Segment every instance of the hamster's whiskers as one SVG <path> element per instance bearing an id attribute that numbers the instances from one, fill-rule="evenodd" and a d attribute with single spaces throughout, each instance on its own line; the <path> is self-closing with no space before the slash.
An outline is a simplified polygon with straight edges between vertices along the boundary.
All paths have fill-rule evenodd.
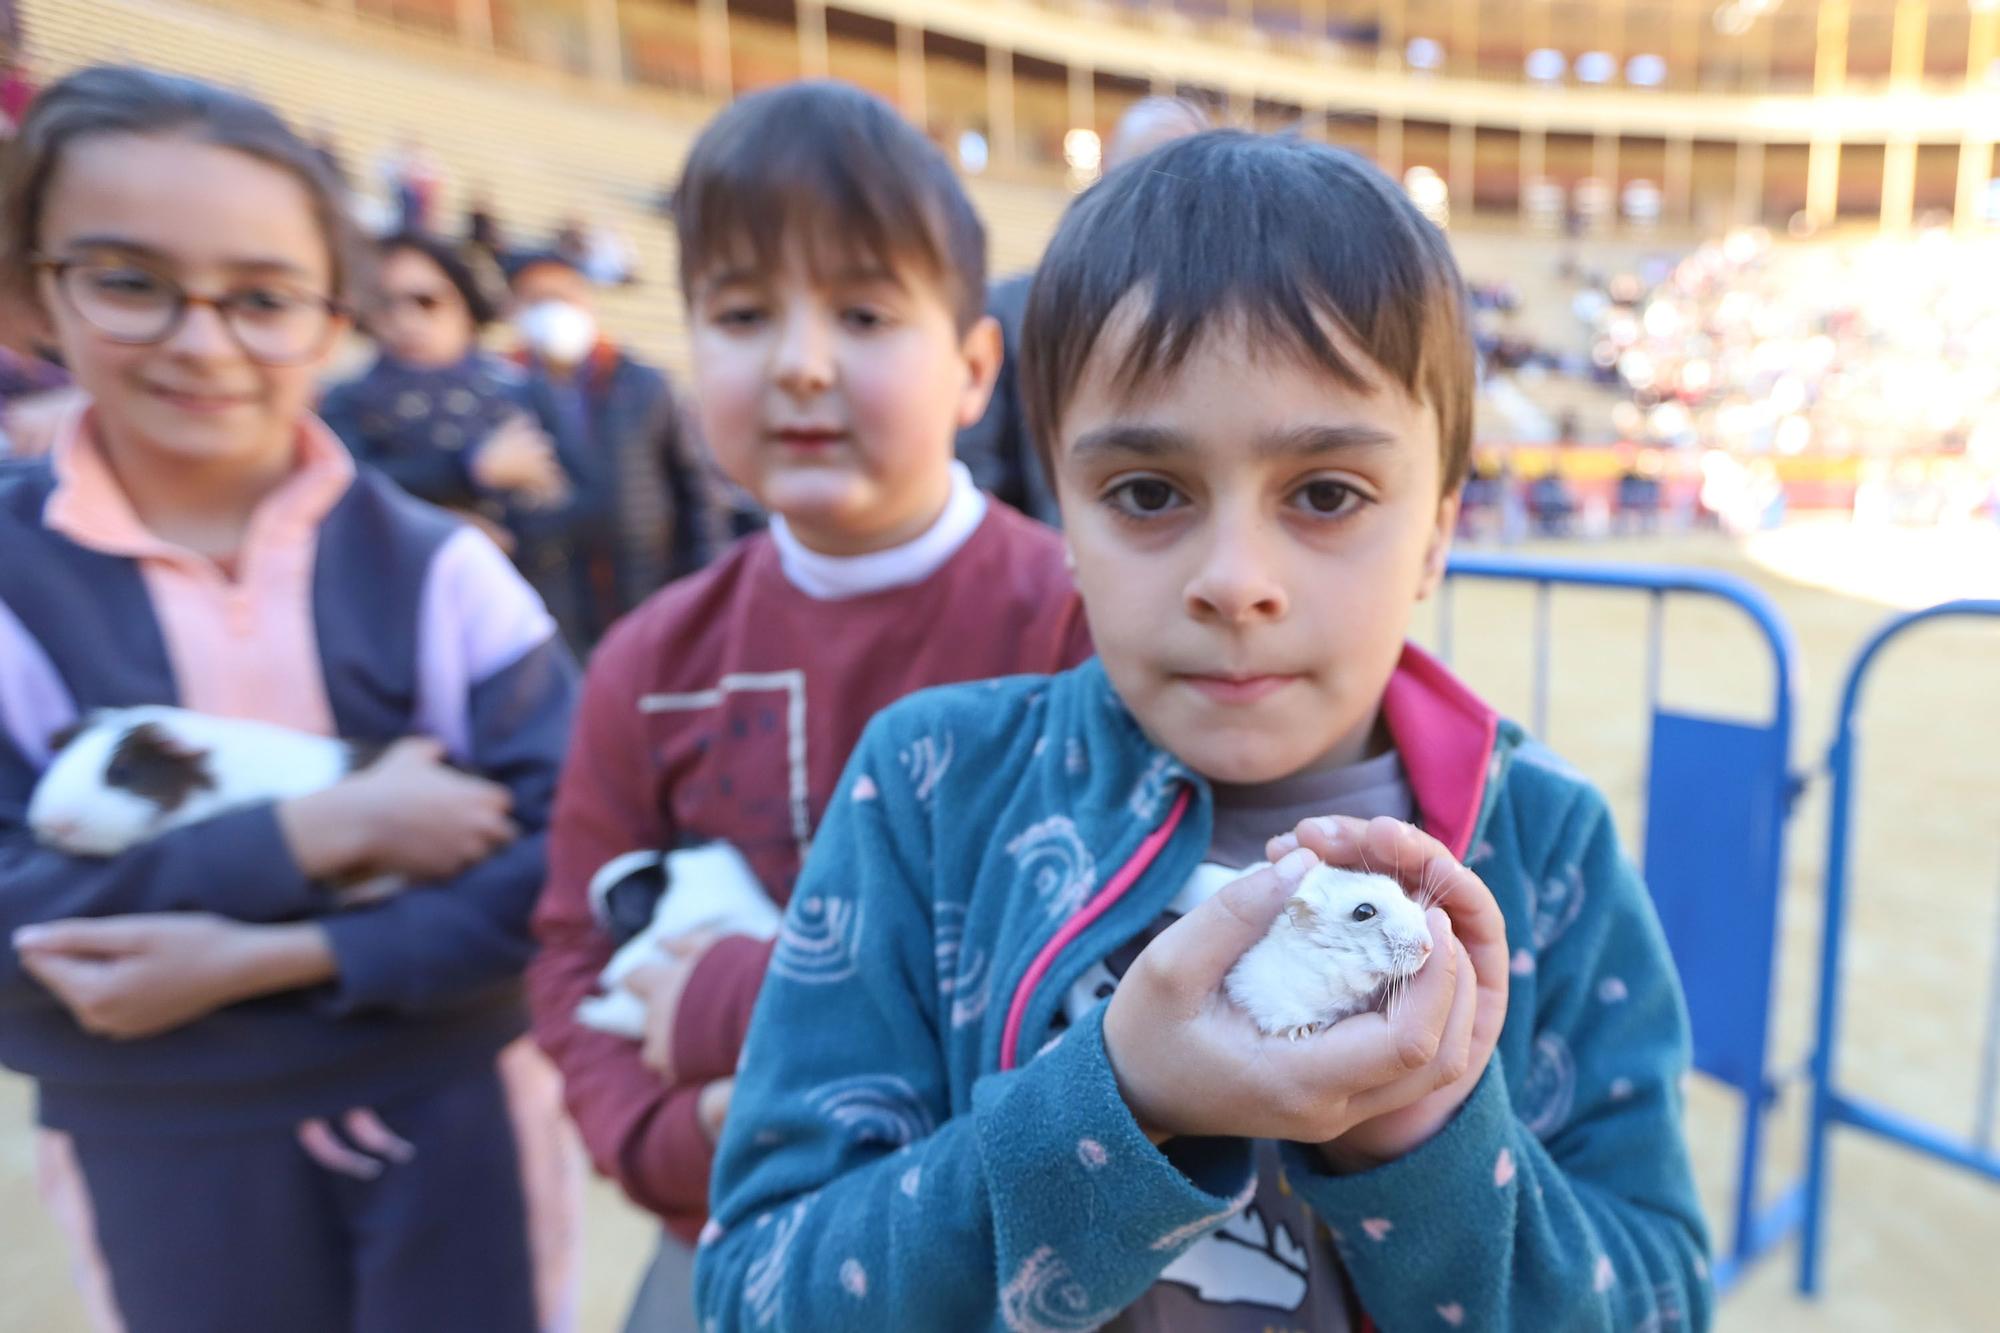
<path id="1" fill-rule="evenodd" d="M 1382 1011 L 1386 1016 L 1392 1016 L 1396 1007 L 1400 1002 L 1408 986 L 1410 973 L 1399 973 L 1392 976 L 1386 986 L 1383 994 Z"/>
<path id="2" fill-rule="evenodd" d="M 1447 877 L 1444 871 L 1436 871 L 1436 862 L 1426 862 L 1416 898 L 1419 908 L 1426 911 L 1442 900 L 1445 895 Z"/>

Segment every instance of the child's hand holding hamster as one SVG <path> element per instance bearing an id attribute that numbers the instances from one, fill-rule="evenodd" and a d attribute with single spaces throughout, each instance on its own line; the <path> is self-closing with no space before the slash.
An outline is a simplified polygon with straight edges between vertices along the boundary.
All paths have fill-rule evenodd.
<path id="1" fill-rule="evenodd" d="M 419 882 L 447 879 L 482 861 L 519 836 L 511 816 L 511 797 L 506 787 L 462 772 L 445 764 L 442 747 L 432 739 L 414 736 L 394 743 L 374 762 L 321 791 L 279 805 L 280 824 L 297 863 L 310 878 L 325 879 L 362 872 L 405 876 Z"/>
<path id="2" fill-rule="evenodd" d="M 1139 1122 L 1156 1141 L 1187 1134 L 1316 1142 L 1334 1169 L 1352 1170 L 1401 1156 L 1433 1136 L 1467 1097 L 1490 1059 L 1504 1017 L 1509 973 L 1504 921 L 1487 887 L 1435 840 L 1399 820 L 1309 819 L 1269 845 L 1276 864 L 1235 880 L 1161 934 L 1134 960 L 1110 1002 L 1103 1025 L 1107 1050 L 1122 1092 Z M 1427 916 L 1433 951 L 1389 1013 L 1358 1013 L 1301 1042 L 1264 1034 L 1226 995 L 1224 980 L 1243 954 L 1263 937 L 1311 867 L 1320 863 L 1393 875 L 1411 894 L 1438 900 Z"/>
<path id="3" fill-rule="evenodd" d="M 1440 1132 L 1471 1093 L 1486 1069 L 1504 1021 L 1508 1002 L 1511 957 L 1501 913 L 1486 885 L 1435 839 L 1412 826 L 1385 817 L 1370 821 L 1341 817 L 1304 820 L 1292 834 L 1273 839 L 1266 852 L 1281 855 L 1300 844 L 1330 864 L 1364 867 L 1394 873 L 1421 897 L 1438 900 L 1472 964 L 1476 989 L 1471 1058 L 1461 1077 L 1399 1110 L 1373 1118 L 1322 1149 L 1336 1169 L 1357 1170 L 1402 1156 Z"/>

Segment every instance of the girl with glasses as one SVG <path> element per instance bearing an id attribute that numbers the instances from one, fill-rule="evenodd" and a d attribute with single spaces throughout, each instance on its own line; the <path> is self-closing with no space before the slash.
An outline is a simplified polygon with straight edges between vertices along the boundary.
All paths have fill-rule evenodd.
<path id="1" fill-rule="evenodd" d="M 524 1043 L 517 975 L 529 952 L 528 915 L 543 874 L 543 832 L 571 712 L 575 671 L 540 600 L 484 536 L 363 471 L 310 411 L 315 377 L 347 325 L 357 260 L 335 185 L 314 153 L 262 104 L 200 83 L 128 68 L 94 67 L 40 96 L 14 144 L 0 201 L 0 276 L 35 305 L 85 397 L 58 432 L 50 456 L 0 475 L 0 1063 L 38 1080 L 40 1185 L 70 1240 L 86 1305 L 98 1329 L 527 1332 L 566 1320 L 565 1245 L 542 1244 L 535 1203 L 565 1207 L 570 1182 L 550 1069 Z M 94 708 L 163 703 L 390 746 L 381 759 L 315 795 L 235 809 L 105 858 L 74 856 L 34 840 L 24 810 L 63 730 Z M 373 905 L 341 911 L 328 883 L 382 871 L 410 885 Z M 187 783 L 203 781 L 199 756 L 182 755 Z"/>

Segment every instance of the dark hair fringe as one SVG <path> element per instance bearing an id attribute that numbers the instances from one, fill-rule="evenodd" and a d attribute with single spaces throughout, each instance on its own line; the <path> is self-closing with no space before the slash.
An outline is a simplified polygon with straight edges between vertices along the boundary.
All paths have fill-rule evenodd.
<path id="1" fill-rule="evenodd" d="M 464 302 L 475 328 L 483 328 L 498 319 L 508 302 L 507 283 L 498 265 L 478 247 L 458 243 L 430 232 L 406 229 L 381 239 L 376 248 L 378 256 L 384 260 L 401 251 L 420 255 L 439 269 Z"/>
<path id="2" fill-rule="evenodd" d="M 254 98 L 201 81 L 130 65 L 97 65 L 72 73 L 41 92 L 34 100 L 5 156 L 4 183 L 0 183 L 0 282 L 18 293 L 33 294 L 33 264 L 48 187 L 65 150 L 79 140 L 98 135 L 179 136 L 246 154 L 294 176 L 305 189 L 328 249 L 333 297 L 350 306 L 367 268 L 367 252 L 345 208 L 345 189 L 322 158 L 274 110 Z"/>
<path id="3" fill-rule="evenodd" d="M 786 84 L 745 96 L 720 112 L 696 139 L 673 195 L 672 211 L 680 246 L 680 279 L 684 296 L 692 302 L 699 279 L 718 265 L 738 260 L 741 245 L 760 271 L 778 266 L 785 244 L 805 238 L 808 263 L 836 263 L 848 257 L 834 247 L 854 246 L 893 274 L 913 262 L 942 285 L 963 333 L 985 313 L 986 231 L 943 153 L 884 101 L 860 88 L 832 80 Z"/>
<path id="4" fill-rule="evenodd" d="M 1131 293 L 1142 293 L 1144 313 L 1112 372 L 1127 387 L 1173 372 L 1219 319 L 1242 318 L 1249 338 L 1299 353 L 1348 389 L 1366 390 L 1369 376 L 1326 332 L 1330 323 L 1389 378 L 1437 413 L 1445 493 L 1462 482 L 1471 446 L 1475 367 L 1463 283 L 1445 238 L 1380 170 L 1358 154 L 1296 138 L 1217 129 L 1169 143 L 1107 176 L 1068 209 L 1036 273 L 1022 323 L 1019 383 L 1036 449 L 1049 467 L 1060 421 L 1112 314 Z"/>

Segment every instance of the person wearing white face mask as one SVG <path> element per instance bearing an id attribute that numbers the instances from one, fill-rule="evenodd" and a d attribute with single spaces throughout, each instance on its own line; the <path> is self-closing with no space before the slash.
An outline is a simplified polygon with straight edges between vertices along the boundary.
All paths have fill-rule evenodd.
<path id="1" fill-rule="evenodd" d="M 564 300 L 548 299 L 524 308 L 515 319 L 516 327 L 525 342 L 536 354 L 557 366 L 572 367 L 580 364 L 596 345 L 599 334 L 594 317 L 587 309 Z"/>
<path id="2" fill-rule="evenodd" d="M 529 374 L 572 402 L 586 428 L 587 446 L 596 467 L 611 483 L 613 524 L 586 538 L 575 556 L 587 564 L 593 604 L 585 612 L 592 640 L 661 584 L 701 566 L 726 537 L 706 470 L 693 447 L 686 421 L 665 374 L 608 341 L 597 324 L 591 280 L 565 256 L 551 251 L 517 255 L 509 265 L 513 325 L 522 342 L 515 356 Z"/>

